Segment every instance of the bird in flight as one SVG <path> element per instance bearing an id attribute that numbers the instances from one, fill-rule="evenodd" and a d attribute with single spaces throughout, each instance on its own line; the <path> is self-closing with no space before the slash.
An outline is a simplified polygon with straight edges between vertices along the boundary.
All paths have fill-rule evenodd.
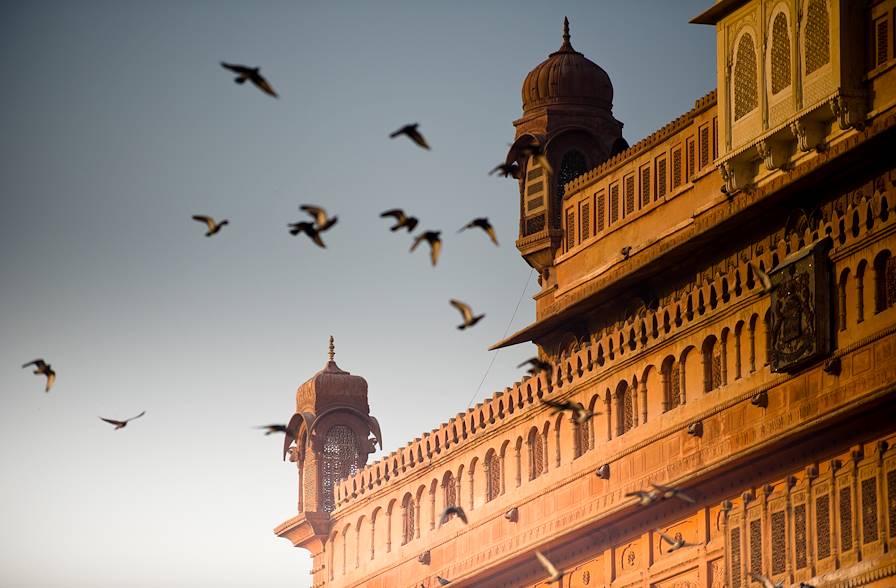
<path id="1" fill-rule="evenodd" d="M 266 429 L 265 436 L 276 433 L 287 433 L 287 426 L 280 424 L 270 424 L 268 425 L 254 427 L 257 429 Z"/>
<path id="2" fill-rule="evenodd" d="M 144 411 L 139 414 L 135 416 L 128 419 L 122 420 L 117 420 L 100 417 L 99 418 L 104 421 L 111 424 L 115 425 L 115 430 L 121 429 L 125 427 L 127 423 L 133 420 L 144 416 L 146 411 Z"/>
<path id="3" fill-rule="evenodd" d="M 758 574 L 754 572 L 750 572 L 751 579 L 761 584 L 763 588 L 783 588 L 783 581 L 777 583 L 773 583 L 771 579 L 762 574 Z"/>
<path id="4" fill-rule="evenodd" d="M 553 367 L 550 363 L 542 360 L 537 357 L 533 357 L 518 365 L 517 368 L 520 368 L 529 364 L 528 375 L 535 375 L 541 371 L 545 371 L 549 373 L 552 371 Z"/>
<path id="5" fill-rule="evenodd" d="M 390 134 L 390 138 L 395 138 L 403 134 L 410 138 L 415 143 L 422 148 L 429 150 L 430 148 L 422 134 L 418 131 L 419 123 L 415 123 L 413 124 L 409 124 L 402 127 L 396 131 Z"/>
<path id="6" fill-rule="evenodd" d="M 193 215 L 192 219 L 199 222 L 206 223 L 208 230 L 205 235 L 207 237 L 214 235 L 220 231 L 223 226 L 229 224 L 229 220 L 225 219 L 219 222 L 215 222 L 214 218 L 204 215 Z"/>
<path id="7" fill-rule="evenodd" d="M 458 310 L 462 314 L 464 322 L 456 328 L 462 330 L 473 326 L 486 315 L 482 314 L 474 316 L 471 307 L 461 301 L 452 298 L 449 303 Z"/>
<path id="8" fill-rule="evenodd" d="M 639 501 L 639 506 L 647 506 L 655 502 L 661 498 L 660 493 L 655 490 L 647 491 L 640 490 L 632 492 L 626 494 L 627 497 L 637 497 Z"/>
<path id="9" fill-rule="evenodd" d="M 497 173 L 503 177 L 512 177 L 516 178 L 518 174 L 519 170 L 519 165 L 515 162 L 509 163 L 511 164 L 503 163 L 498 165 L 489 172 L 489 175 L 493 175 Z"/>
<path id="10" fill-rule="evenodd" d="M 52 369 L 50 364 L 46 363 L 44 359 L 40 358 L 21 365 L 24 368 L 33 365 L 36 369 L 32 372 L 37 375 L 42 375 L 46 376 L 46 381 L 45 392 L 49 392 L 55 382 L 56 374 L 54 370 Z"/>
<path id="11" fill-rule="evenodd" d="M 566 401 L 560 402 L 542 399 L 541 402 L 555 409 L 555 412 L 568 411 L 572 412 L 571 420 L 580 425 L 600 413 L 596 413 L 583 407 L 579 404 L 568 400 Z"/>
<path id="12" fill-rule="evenodd" d="M 268 95 L 278 98 L 277 94 L 267 80 L 260 75 L 260 67 L 251 68 L 243 65 L 225 63 L 221 61 L 221 66 L 237 74 L 237 77 L 233 80 L 238 84 L 243 84 L 248 80 L 252 82 L 255 86 Z"/>
<path id="13" fill-rule="evenodd" d="M 467 229 L 476 228 L 481 228 L 489 237 L 493 243 L 497 246 L 498 244 L 493 226 L 491 224 L 486 217 L 480 217 L 474 219 L 457 231 L 459 233 Z"/>
<path id="14" fill-rule="evenodd" d="M 671 546 L 666 553 L 670 553 L 684 547 L 693 546 L 697 546 L 700 544 L 686 542 L 679 534 L 674 538 L 673 538 L 658 529 L 654 531 L 659 534 L 662 540 L 669 544 Z"/>
<path id="15" fill-rule="evenodd" d="M 294 236 L 302 232 L 306 233 L 311 240 L 321 248 L 325 248 L 326 247 L 319 234 L 319 231 L 312 222 L 301 222 L 297 223 L 288 224 L 290 234 Z"/>
<path id="16" fill-rule="evenodd" d="M 768 293 L 772 291 L 774 287 L 768 274 L 761 269 L 751 261 L 749 264 L 753 271 L 753 272 L 759 280 L 763 293 Z"/>
<path id="17" fill-rule="evenodd" d="M 325 209 L 314 205 L 305 204 L 298 208 L 312 216 L 315 220 L 316 226 L 315 228 L 320 232 L 326 231 L 338 222 L 338 216 L 329 217 Z"/>
<path id="18" fill-rule="evenodd" d="M 415 217 L 406 215 L 402 209 L 390 209 L 380 214 L 380 218 L 392 217 L 397 221 L 390 229 L 392 231 L 396 231 L 405 227 L 410 234 L 418 224 L 418 219 Z"/>
<path id="19" fill-rule="evenodd" d="M 562 578 L 563 572 L 557 569 L 540 551 L 536 550 L 535 555 L 541 564 L 549 574 L 548 583 L 558 582 Z"/>
<path id="20" fill-rule="evenodd" d="M 540 146 L 534 142 L 522 146 L 520 152 L 524 155 L 532 158 L 546 170 L 549 174 L 553 174 L 553 171 L 548 159 Z"/>
<path id="21" fill-rule="evenodd" d="M 665 499 L 677 498 L 683 501 L 692 504 L 696 503 L 694 499 L 676 487 L 667 486 L 651 483 L 660 498 Z"/>
<path id="22" fill-rule="evenodd" d="M 461 519 L 465 525 L 468 521 L 465 513 L 462 507 L 454 505 L 445 508 L 440 516 L 439 526 L 446 523 L 450 519 L 451 515 L 456 515 Z"/>
<path id="23" fill-rule="evenodd" d="M 435 266 L 441 251 L 442 243 L 440 236 L 441 231 L 426 231 L 416 237 L 410 249 L 412 253 L 423 240 L 429 243 L 431 250 L 431 261 L 433 266 Z"/>

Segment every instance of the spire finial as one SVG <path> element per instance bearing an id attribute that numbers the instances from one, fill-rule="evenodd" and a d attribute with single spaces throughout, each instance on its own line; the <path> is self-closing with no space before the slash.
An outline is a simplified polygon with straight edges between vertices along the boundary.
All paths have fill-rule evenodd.
<path id="1" fill-rule="evenodd" d="M 563 37 L 564 43 L 569 43 L 570 41 L 569 26 L 569 21 L 567 17 L 564 17 L 564 32 Z"/>
<path id="2" fill-rule="evenodd" d="M 331 335 L 329 338 L 329 349 L 328 351 L 329 361 L 332 362 L 334 361 L 335 352 L 334 337 Z"/>

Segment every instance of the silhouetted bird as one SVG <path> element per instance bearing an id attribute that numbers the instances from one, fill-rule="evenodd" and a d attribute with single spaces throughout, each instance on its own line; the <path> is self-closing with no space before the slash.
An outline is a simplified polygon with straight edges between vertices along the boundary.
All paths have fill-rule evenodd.
<path id="1" fill-rule="evenodd" d="M 658 530 L 654 530 L 660 535 L 661 539 L 667 543 L 671 546 L 667 551 L 668 554 L 679 549 L 683 547 L 692 546 L 697 546 L 700 544 L 690 543 L 686 542 L 682 537 L 675 538 L 671 537 L 657 529 Z"/>
<path id="2" fill-rule="evenodd" d="M 213 218 L 205 215 L 193 215 L 192 219 L 206 224 L 208 229 L 208 230 L 204 236 L 209 237 L 219 232 L 223 226 L 229 224 L 229 220 L 225 219 L 216 223 Z"/>
<path id="3" fill-rule="evenodd" d="M 466 525 L 468 521 L 466 515 L 462 507 L 458 506 L 449 506 L 445 508 L 440 516 L 439 522 L 439 526 L 446 523 L 450 518 L 452 514 L 457 516 Z"/>
<path id="4" fill-rule="evenodd" d="M 306 205 L 308 204 L 298 207 L 303 211 L 312 216 L 315 220 L 316 226 L 315 228 L 320 232 L 326 231 L 338 222 L 338 216 L 329 217 L 325 209 L 314 205 Z"/>
<path id="5" fill-rule="evenodd" d="M 519 165 L 515 162 L 509 163 L 511 164 L 503 163 L 498 165 L 489 172 L 489 175 L 493 175 L 498 172 L 502 177 L 512 177 L 516 178 L 518 174 L 519 170 Z"/>
<path id="6" fill-rule="evenodd" d="M 473 326 L 478 322 L 486 315 L 482 314 L 474 316 L 470 306 L 456 299 L 450 300 L 450 304 L 458 310 L 462 314 L 464 322 L 456 328 L 462 330 Z"/>
<path id="7" fill-rule="evenodd" d="M 655 502 L 660 499 L 660 494 L 657 490 L 647 491 L 640 490 L 632 492 L 626 494 L 627 497 L 638 497 L 640 506 L 647 506 Z"/>
<path id="8" fill-rule="evenodd" d="M 763 588 L 783 588 L 783 582 L 774 583 L 767 577 L 761 574 L 750 572 L 750 575 L 753 580 L 760 583 Z"/>
<path id="9" fill-rule="evenodd" d="M 541 564 L 549 574 L 548 581 L 550 583 L 559 581 L 563 577 L 563 572 L 557 569 L 540 551 L 536 550 L 535 555 Z"/>
<path id="10" fill-rule="evenodd" d="M 276 98 L 279 96 L 277 94 L 265 78 L 260 75 L 260 67 L 251 68 L 246 66 L 221 62 L 221 66 L 239 75 L 233 80 L 238 84 L 244 84 L 247 80 L 251 81 L 254 85 L 262 91 Z"/>
<path id="11" fill-rule="evenodd" d="M 489 237 L 493 243 L 497 246 L 498 244 L 493 226 L 490 223 L 487 218 L 483 217 L 474 219 L 457 231 L 459 233 L 467 229 L 476 228 L 481 228 Z"/>
<path id="12" fill-rule="evenodd" d="M 546 170 L 548 174 L 553 174 L 553 171 L 548 159 L 539 145 L 533 142 L 523 146 L 520 149 L 521 154 L 532 158 Z"/>
<path id="13" fill-rule="evenodd" d="M 56 374 L 54 370 L 52 369 L 50 364 L 46 363 L 44 359 L 40 358 L 22 365 L 22 369 L 32 365 L 35 366 L 34 374 L 46 376 L 46 381 L 45 392 L 49 392 L 55 382 Z"/>
<path id="14" fill-rule="evenodd" d="M 677 498 L 685 502 L 693 504 L 696 501 L 678 488 L 669 486 L 665 486 L 653 483 L 650 484 L 653 486 L 659 494 L 661 498 L 666 499 Z"/>
<path id="15" fill-rule="evenodd" d="M 266 429 L 265 436 L 276 433 L 287 433 L 287 426 L 280 424 L 270 424 L 267 425 L 255 427 L 257 429 Z"/>
<path id="16" fill-rule="evenodd" d="M 418 224 L 418 219 L 415 217 L 406 215 L 402 209 L 390 209 L 380 214 L 380 218 L 392 217 L 397 221 L 390 229 L 392 231 L 396 231 L 405 227 L 410 234 Z"/>
<path id="17" fill-rule="evenodd" d="M 430 149 L 422 134 L 418 130 L 419 125 L 417 122 L 413 124 L 409 124 L 402 127 L 398 130 L 390 134 L 390 138 L 395 138 L 403 134 L 410 138 L 415 143 L 419 146 L 425 149 Z"/>
<path id="18" fill-rule="evenodd" d="M 123 428 L 127 425 L 127 423 L 133 420 L 141 417 L 145 415 L 145 411 L 144 411 L 134 417 L 124 420 L 117 420 L 100 417 L 99 418 L 104 421 L 111 424 L 115 425 L 115 430 Z"/>
<path id="19" fill-rule="evenodd" d="M 431 261 L 433 266 L 435 266 L 441 251 L 442 243 L 440 236 L 441 231 L 426 231 L 416 237 L 410 249 L 412 253 L 423 240 L 429 243 L 431 250 Z"/>
<path id="20" fill-rule="evenodd" d="M 326 247 L 313 223 L 309 222 L 301 222 L 297 223 L 288 224 L 290 234 L 294 236 L 302 232 L 306 233 L 312 241 L 322 248 Z"/>
<path id="21" fill-rule="evenodd" d="M 520 368 L 526 365 L 529 365 L 528 374 L 534 375 L 542 371 L 551 372 L 553 368 L 552 364 L 542 360 L 537 357 L 533 357 L 518 365 L 517 368 Z"/>
<path id="22" fill-rule="evenodd" d="M 559 402 L 550 400 L 543 400 L 542 398 L 541 402 L 555 409 L 556 412 L 567 411 L 572 412 L 571 420 L 572 420 L 578 424 L 581 424 L 600 413 L 596 413 L 583 407 L 577 403 L 570 401 Z"/>
<path id="23" fill-rule="evenodd" d="M 768 274 L 760 269 L 759 267 L 752 262 L 748 262 L 754 273 L 760 282 L 764 294 L 772 291 L 774 287 Z"/>

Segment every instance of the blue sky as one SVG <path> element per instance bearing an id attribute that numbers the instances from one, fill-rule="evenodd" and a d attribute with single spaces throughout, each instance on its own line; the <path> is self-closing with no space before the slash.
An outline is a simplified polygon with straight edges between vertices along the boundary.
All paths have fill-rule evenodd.
<path id="1" fill-rule="evenodd" d="M 521 112 L 520 87 L 526 73 L 560 46 L 563 16 L 570 16 L 573 46 L 608 71 L 615 88 L 614 112 L 631 144 L 688 109 L 715 85 L 714 29 L 686 23 L 709 1 L 503 2 L 27 2 L 7 6 L 0 24 L 4 105 L 0 113 L 0 490 L 5 506 L 0 535 L 0 584 L 7 586 L 248 586 L 274 582 L 309 587 L 309 557 L 272 534 L 272 527 L 296 513 L 296 468 L 279 460 L 279 441 L 251 427 L 290 418 L 296 387 L 324 365 L 329 334 L 335 335 L 337 364 L 368 379 L 371 412 L 380 419 L 388 452 L 521 377 L 515 365 L 535 352 L 529 344 L 502 350 L 476 393 L 493 356 L 486 347 L 534 319 L 535 278 L 516 251 L 518 196 L 515 182 L 485 175 L 503 157 Z M 409 237 L 390 233 L 380 211 L 402 207 L 421 218 L 421 229 L 441 229 L 446 243 L 437 269 L 423 250 L 408 254 Z M 319 203 L 340 217 L 323 250 L 286 232 L 286 223 L 301 220 L 298 204 Z M 281 97 L 278 101 L 234 82 L 218 61 L 259 65 Z M 44 356 L 58 372 L 56 388 L 44 395 L 41 380 L 19 365 Z M 460 298 L 488 316 L 474 328 L 461 332 L 449 298 Z M 429 153 L 387 134 L 416 120 L 433 148 Z M 491 218 L 502 246 L 494 248 L 480 232 L 454 233 L 477 215 Z M 218 236 L 206 239 L 193 213 L 231 219 Z M 131 417 L 145 409 L 148 415 L 117 432 L 96 417 Z"/>

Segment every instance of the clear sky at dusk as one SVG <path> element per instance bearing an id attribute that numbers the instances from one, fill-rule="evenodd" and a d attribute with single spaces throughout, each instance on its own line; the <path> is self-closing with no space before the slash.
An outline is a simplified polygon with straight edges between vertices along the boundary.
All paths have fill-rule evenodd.
<path id="1" fill-rule="evenodd" d="M 560 46 L 563 16 L 570 17 L 573 46 L 607 70 L 615 89 L 614 112 L 631 144 L 692 107 L 694 100 L 715 87 L 714 29 L 687 23 L 711 1 L 453 2 L 22 2 L 6 4 L 0 24 L 3 90 L 0 150 L 0 493 L 0 585 L 12 587 L 185 587 L 310 586 L 310 557 L 272 534 L 272 527 L 296 513 L 296 466 L 280 461 L 280 439 L 251 427 L 290 419 L 297 387 L 325 364 L 328 335 L 335 335 L 338 366 L 368 379 L 371 411 L 381 422 L 387 453 L 520 378 L 516 364 L 535 353 L 531 344 L 502 350 L 474 398 L 493 355 L 486 347 L 534 320 L 535 281 L 517 251 L 518 193 L 515 181 L 486 175 L 504 157 L 521 110 L 520 88 L 526 73 Z M 390 233 L 380 211 L 401 207 L 421 218 L 421 229 L 442 229 L 445 242 L 439 266 L 431 268 L 426 246 L 410 255 L 408 235 Z M 286 223 L 305 220 L 298 204 L 318 203 L 340 217 L 322 249 L 287 232 Z M 258 65 L 281 97 L 277 101 L 249 85 L 236 86 L 221 61 Z M 54 390 L 44 395 L 42 379 L 19 367 L 35 357 L 45 357 L 59 374 Z M 488 316 L 472 329 L 461 331 L 449 298 L 460 298 Z M 456 234 L 457 229 L 474 217 L 488 216 L 497 229 L 498 249 L 479 231 Z M 433 148 L 428 152 L 388 133 L 416 121 Z M 218 235 L 207 239 L 193 213 L 231 220 Z M 117 432 L 96 417 L 131 417 L 145 409 L 146 416 Z"/>

